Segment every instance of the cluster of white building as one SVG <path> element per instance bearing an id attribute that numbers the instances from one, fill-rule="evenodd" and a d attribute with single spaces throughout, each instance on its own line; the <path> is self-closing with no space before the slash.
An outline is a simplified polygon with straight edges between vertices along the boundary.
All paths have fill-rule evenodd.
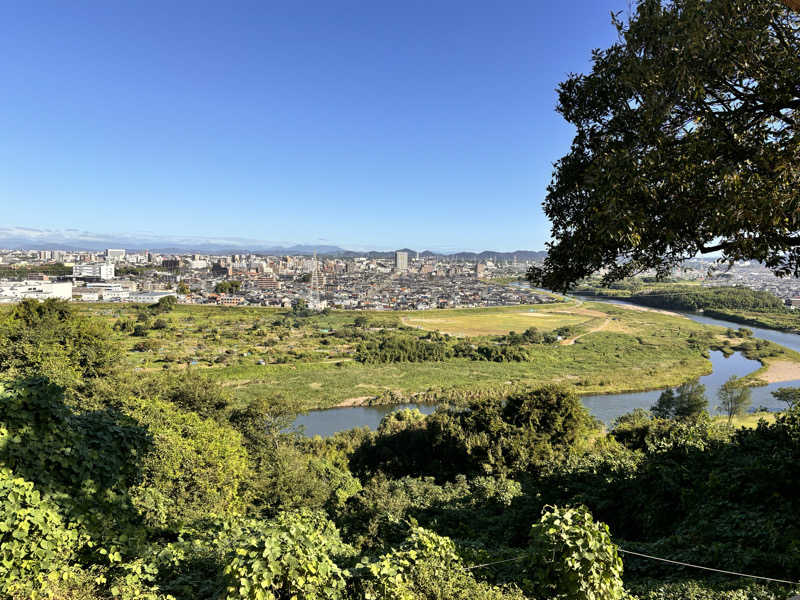
<path id="1" fill-rule="evenodd" d="M 27 280 L 23 281 L 0 281 L 0 303 L 8 303 L 17 302 L 23 299 L 28 298 L 43 300 L 54 298 L 68 300 L 72 299 L 72 292 L 73 286 L 71 282 L 58 282 L 42 280 Z"/>
<path id="2" fill-rule="evenodd" d="M 27 298 L 42 300 L 52 298 L 68 300 L 117 302 L 126 302 L 150 304 L 156 303 L 165 296 L 177 296 L 176 292 L 167 290 L 155 291 L 143 291 L 120 284 L 104 283 L 88 283 L 82 286 L 74 286 L 71 281 L 24 280 L 26 281 L 0 281 L 0 303 L 15 303 Z"/>

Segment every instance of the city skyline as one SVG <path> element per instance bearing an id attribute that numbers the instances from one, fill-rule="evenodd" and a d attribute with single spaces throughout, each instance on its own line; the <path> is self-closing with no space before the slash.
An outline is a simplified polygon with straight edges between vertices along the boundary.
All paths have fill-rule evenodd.
<path id="1" fill-rule="evenodd" d="M 238 3 L 235 8 L 184 2 L 126 5 L 8 4 L 0 9 L 5 23 L 14 23 L 0 41 L 0 73 L 4 76 L 3 147 L 0 151 L 0 188 L 6 225 L 45 229 L 64 228 L 115 233 L 146 231 L 156 236 L 233 238 L 331 244 L 356 249 L 430 248 L 436 251 L 542 249 L 550 231 L 540 207 L 554 162 L 567 151 L 574 132 L 555 111 L 557 85 L 571 72 L 588 72 L 593 47 L 606 47 L 617 38 L 608 13 L 627 9 L 627 2 L 586 0 L 563 6 L 513 2 L 494 7 L 475 2 L 405 3 L 397 6 L 311 3 L 301 7 Z"/>

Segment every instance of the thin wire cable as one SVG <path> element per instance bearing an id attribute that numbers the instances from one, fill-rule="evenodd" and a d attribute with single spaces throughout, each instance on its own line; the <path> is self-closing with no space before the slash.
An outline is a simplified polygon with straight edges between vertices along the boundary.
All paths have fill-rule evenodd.
<path id="1" fill-rule="evenodd" d="M 513 558 L 496 561 L 475 565 L 468 567 L 464 568 L 464 571 L 469 571 L 475 569 L 493 565 L 498 564 L 505 563 L 522 560 L 527 556 L 525 555 L 521 555 Z"/>
<path id="2" fill-rule="evenodd" d="M 653 556 L 618 548 L 618 551 L 625 554 L 633 555 L 653 560 L 699 569 L 737 576 L 788 584 L 795 585 L 800 585 L 800 582 L 784 580 L 754 575 L 735 572 L 697 565 Z"/>
<path id="3" fill-rule="evenodd" d="M 736 572 L 724 570 L 672 560 L 618 548 L 618 552 L 644 558 L 687 567 L 715 572 L 730 575 L 793 585 L 800 585 L 800 582 L 779 579 Z M 517 561 L 524 559 L 527 555 L 521 555 L 516 557 L 507 559 L 474 565 L 464 568 L 464 571 L 470 571 L 476 569 L 499 564 Z"/>

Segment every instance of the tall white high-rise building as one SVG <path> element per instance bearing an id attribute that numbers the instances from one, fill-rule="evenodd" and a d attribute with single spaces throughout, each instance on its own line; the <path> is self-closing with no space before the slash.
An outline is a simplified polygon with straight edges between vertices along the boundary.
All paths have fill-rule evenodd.
<path id="1" fill-rule="evenodd" d="M 408 270 L 408 253 L 401 251 L 395 251 L 395 270 L 399 272 L 404 272 Z"/>

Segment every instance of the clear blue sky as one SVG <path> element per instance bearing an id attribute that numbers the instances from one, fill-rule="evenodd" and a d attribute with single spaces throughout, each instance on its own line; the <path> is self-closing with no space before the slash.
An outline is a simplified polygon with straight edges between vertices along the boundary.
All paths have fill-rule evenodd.
<path id="1" fill-rule="evenodd" d="M 239 237 L 281 242 L 332 243 L 347 247 L 462 249 L 542 249 L 550 231 L 540 207 L 555 160 L 567 151 L 573 131 L 554 111 L 557 84 L 570 72 L 589 70 L 591 48 L 607 46 L 616 39 L 608 13 L 627 8 L 627 0 L 528 1 L 327 1 L 323 2 L 79 1 L 0 1 L 0 225 L 116 233 L 147 232 L 160 235 Z"/>

